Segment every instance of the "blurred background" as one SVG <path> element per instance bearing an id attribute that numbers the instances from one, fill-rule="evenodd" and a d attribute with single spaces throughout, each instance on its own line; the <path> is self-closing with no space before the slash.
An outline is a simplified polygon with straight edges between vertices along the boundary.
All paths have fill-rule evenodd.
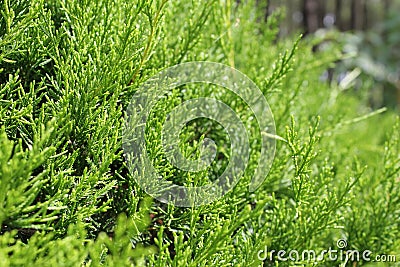
<path id="1" fill-rule="evenodd" d="M 279 33 L 281 37 L 304 33 L 306 38 L 313 36 L 321 39 L 321 43 L 315 49 L 329 49 L 329 45 L 323 45 L 331 42 L 341 45 L 346 59 L 340 60 L 333 69 L 328 71 L 323 75 L 322 79 L 339 84 L 346 77 L 351 77 L 351 88 L 363 98 L 372 109 L 386 107 L 399 111 L 400 107 L 400 0 L 257 0 L 258 5 L 266 12 L 264 18 L 266 22 L 273 12 L 282 12 L 282 21 Z M 237 0 L 238 4 L 242 1 Z"/>

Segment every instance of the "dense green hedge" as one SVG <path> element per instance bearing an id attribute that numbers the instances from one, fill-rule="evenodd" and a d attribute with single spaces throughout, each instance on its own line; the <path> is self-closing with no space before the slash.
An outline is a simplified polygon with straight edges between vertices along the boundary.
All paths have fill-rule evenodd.
<path id="1" fill-rule="evenodd" d="M 98 0 L 93 1 L 37 0 L 2 0 L 1 4 L 0 37 L 0 266 L 115 266 L 134 265 L 169 266 L 263 266 L 257 255 L 265 247 L 276 250 L 322 250 L 336 247 L 337 240 L 345 239 L 349 250 L 370 250 L 374 254 L 394 254 L 400 262 L 400 196 L 399 118 L 387 110 L 372 111 L 352 91 L 350 77 L 343 83 L 321 81 L 321 75 L 342 57 L 339 47 L 333 43 L 311 38 L 279 40 L 279 24 L 283 13 L 278 10 L 264 22 L 254 1 L 244 1 L 237 7 L 236 1 Z M 135 177 L 128 171 L 123 158 L 121 135 L 125 109 L 138 86 L 160 70 L 176 64 L 195 60 L 220 62 L 235 67 L 247 75 L 259 86 L 269 103 L 274 114 L 278 137 L 275 161 L 263 184 L 257 191 L 250 193 L 247 186 L 257 164 L 260 136 L 251 122 L 246 124 L 254 134 L 250 138 L 251 150 L 248 168 L 237 186 L 219 201 L 199 207 L 181 208 L 163 204 L 148 197 L 135 182 Z M 213 122 L 198 119 L 183 129 L 181 149 L 189 156 L 197 148 L 198 140 L 207 136 L 223 144 L 218 152 L 222 155 L 207 171 L 187 174 L 164 162 L 160 136 L 163 120 L 171 109 L 186 99 L 207 96 L 223 100 L 245 120 L 250 120 L 237 97 L 220 88 L 210 87 L 187 86 L 186 90 L 178 89 L 158 104 L 148 123 L 148 152 L 157 170 L 167 178 L 181 184 L 205 183 L 223 169 L 229 159 L 224 150 L 227 146 L 223 129 Z M 265 260 L 265 266 L 314 265 L 310 262 L 280 262 Z M 336 266 L 344 262 L 325 259 L 317 263 L 323 266 Z M 322 42 L 327 47 L 319 52 L 312 49 Z"/>

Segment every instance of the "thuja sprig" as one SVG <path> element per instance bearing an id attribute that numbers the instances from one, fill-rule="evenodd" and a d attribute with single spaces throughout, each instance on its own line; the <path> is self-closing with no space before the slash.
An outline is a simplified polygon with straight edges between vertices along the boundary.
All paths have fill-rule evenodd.
<path id="1" fill-rule="evenodd" d="M 165 5 L 167 4 L 168 0 L 161 0 L 159 4 L 158 2 L 156 8 L 153 15 L 150 5 L 146 5 L 144 9 L 144 14 L 145 13 L 148 19 L 150 27 L 150 32 L 142 55 L 139 64 L 136 68 L 130 81 L 130 84 L 133 84 L 136 80 L 137 76 L 149 58 L 150 54 L 151 54 L 151 50 L 155 44 L 154 40 L 159 32 L 160 30 L 160 22 L 163 14 L 162 12 Z"/>
<path id="2" fill-rule="evenodd" d="M 286 136 L 287 144 L 290 149 L 293 162 L 294 166 L 294 178 L 292 182 L 294 193 L 295 200 L 298 202 L 301 201 L 302 195 L 304 190 L 307 190 L 307 185 L 310 173 L 309 166 L 311 162 L 317 154 L 314 150 L 316 144 L 318 140 L 318 136 L 316 135 L 319 123 L 319 118 L 317 118 L 313 126 L 310 126 L 309 131 L 309 139 L 305 144 L 301 144 L 299 139 L 298 134 L 295 129 L 295 124 L 294 117 L 292 117 L 291 126 L 286 128 Z"/>
<path id="3" fill-rule="evenodd" d="M 351 87 L 332 98 L 331 83 L 320 83 L 321 73 L 338 58 L 337 53 L 312 51 L 311 36 L 301 39 L 278 39 L 280 12 L 268 17 L 267 23 L 262 22 L 259 1 L 212 1 L 158 0 L 72 1 L 51 0 L 47 1 L 3 1 L 0 6 L 0 179 L 0 266 L 185 266 L 243 266 L 282 265 L 276 257 L 270 262 L 257 259 L 258 252 L 266 246 L 275 249 L 326 249 L 337 241 L 336 236 L 346 237 L 350 248 L 372 250 L 377 253 L 399 252 L 399 132 L 399 124 L 388 134 L 394 115 L 381 109 L 360 117 L 353 115 L 368 108 L 351 94 Z M 185 209 L 151 200 L 135 181 L 135 174 L 129 173 L 122 155 L 121 138 L 124 110 L 139 83 L 160 69 L 189 60 L 208 60 L 235 65 L 262 88 L 276 116 L 277 135 L 261 134 L 278 140 L 275 161 L 264 184 L 257 191 L 249 193 L 245 178 L 222 199 L 207 205 Z M 223 131 L 200 119 L 182 130 L 180 148 L 186 156 L 198 157 L 198 145 L 206 136 L 215 140 L 221 152 L 209 170 L 188 174 L 176 168 L 166 160 L 159 137 L 166 115 L 184 100 L 207 95 L 227 102 L 250 125 L 257 124 L 251 114 L 242 112 L 248 107 L 230 95 L 211 86 L 198 90 L 188 87 L 167 97 L 153 110 L 146 132 L 146 148 L 160 176 L 188 186 L 205 184 L 227 165 L 229 143 Z M 249 136 L 252 151 L 247 174 L 257 167 L 260 135 Z M 336 262 L 323 261 L 323 266 L 338 266 Z M 286 123 L 289 113 L 294 114 L 291 122 Z M 280 126 L 287 125 L 284 138 Z M 368 144 L 368 151 L 358 144 Z M 297 53 L 303 60 L 294 60 Z M 370 121 L 379 120 L 379 127 Z M 312 264 L 299 261 L 291 264 Z M 355 118 L 347 121 L 341 118 Z"/>

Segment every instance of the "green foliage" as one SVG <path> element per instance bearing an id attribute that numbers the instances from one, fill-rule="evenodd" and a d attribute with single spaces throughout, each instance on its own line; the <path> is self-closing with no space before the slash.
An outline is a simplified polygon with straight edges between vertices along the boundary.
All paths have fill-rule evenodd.
<path id="1" fill-rule="evenodd" d="M 353 93 L 334 81 L 329 84 L 321 81 L 321 75 L 343 57 L 340 45 L 330 41 L 322 51 L 312 51 L 321 39 L 278 39 L 279 23 L 284 15 L 278 9 L 265 23 L 255 1 L 192 1 L 143 0 L 93 1 L 2 1 L 1 6 L 0 35 L 0 266 L 144 266 L 270 266 L 303 265 L 336 266 L 344 262 L 323 259 L 315 263 L 304 261 L 282 262 L 275 256 L 264 261 L 258 259 L 259 251 L 269 249 L 323 250 L 335 246 L 340 237 L 348 241 L 347 249 L 370 250 L 375 254 L 398 254 L 400 248 L 399 215 L 400 160 L 399 123 L 395 115 L 383 109 L 373 112 Z M 224 63 L 237 68 L 251 78 L 265 95 L 275 116 L 277 147 L 275 160 L 263 184 L 254 192 L 249 192 L 249 184 L 258 163 L 261 136 L 257 124 L 241 99 L 227 90 L 213 85 L 187 85 L 175 89 L 156 105 L 147 123 L 146 133 L 147 151 L 156 169 L 164 178 L 183 185 L 201 185 L 216 178 L 229 162 L 230 143 L 223 128 L 217 123 L 201 119 L 189 123 L 181 132 L 179 145 L 185 157 L 196 158 L 199 154 L 199 145 L 204 138 L 213 139 L 218 146 L 216 161 L 206 170 L 189 174 L 168 163 L 161 142 L 162 124 L 170 111 L 185 100 L 200 97 L 212 97 L 230 105 L 251 134 L 249 165 L 237 186 L 220 200 L 200 207 L 179 208 L 150 199 L 135 182 L 135 174 L 129 173 L 123 159 L 121 135 L 125 109 L 136 90 L 145 80 L 166 67 L 194 60 L 206 60 Z"/>

